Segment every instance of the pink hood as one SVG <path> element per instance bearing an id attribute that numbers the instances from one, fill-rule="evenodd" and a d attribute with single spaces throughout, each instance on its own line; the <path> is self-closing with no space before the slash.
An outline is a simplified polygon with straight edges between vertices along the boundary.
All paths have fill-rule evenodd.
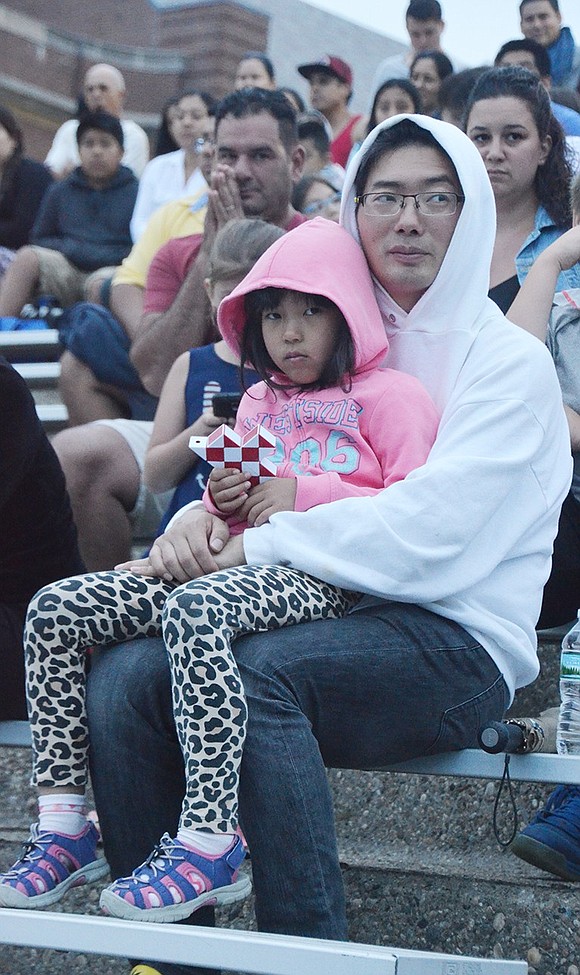
<path id="1" fill-rule="evenodd" d="M 219 305 L 218 320 L 220 332 L 230 348 L 238 354 L 240 350 L 241 336 L 245 324 L 244 297 L 247 293 L 268 287 L 276 287 L 325 296 L 336 304 L 346 319 L 354 341 L 356 372 L 362 372 L 381 364 L 388 350 L 388 343 L 369 270 L 361 248 L 343 228 L 324 218 L 318 217 L 299 226 L 276 241 L 259 259 L 243 280 Z"/>

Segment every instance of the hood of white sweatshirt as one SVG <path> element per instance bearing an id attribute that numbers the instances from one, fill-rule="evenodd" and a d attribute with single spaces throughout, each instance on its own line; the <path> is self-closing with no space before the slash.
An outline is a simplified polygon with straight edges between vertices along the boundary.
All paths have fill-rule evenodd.
<path id="1" fill-rule="evenodd" d="M 221 302 L 218 312 L 219 331 L 231 349 L 239 355 L 242 334 L 246 321 L 244 298 L 248 293 L 268 287 L 287 289 L 304 293 L 321 295 L 331 300 L 341 311 L 349 327 L 355 347 L 355 369 L 358 373 L 381 365 L 389 348 L 380 311 L 375 298 L 373 284 L 367 263 L 361 249 L 344 229 L 325 218 L 319 217 L 304 223 L 277 240 L 259 259 L 240 284 Z"/>
<path id="2" fill-rule="evenodd" d="M 544 344 L 508 321 L 486 294 L 495 233 L 495 209 L 491 187 L 478 151 L 463 133 L 448 124 L 422 116 L 410 116 L 417 125 L 429 130 L 453 161 L 466 198 L 451 241 L 436 278 L 410 312 L 404 312 L 375 280 L 374 286 L 389 339 L 388 365 L 416 376 L 427 389 L 442 415 L 437 437 L 424 465 L 373 497 L 344 499 L 303 512 L 279 512 L 267 524 L 244 533 L 244 549 L 248 562 L 271 564 L 281 561 L 340 586 L 364 592 L 376 598 L 421 606 L 462 625 L 491 654 L 511 691 L 535 678 L 538 668 L 535 630 L 562 502 L 569 488 L 571 468 L 570 441 L 554 365 Z M 358 243 L 353 182 L 362 160 L 381 129 L 396 125 L 404 115 L 386 121 L 368 137 L 347 170 L 341 220 Z"/>
<path id="3" fill-rule="evenodd" d="M 403 311 L 373 276 L 375 291 L 389 339 L 390 349 L 387 364 L 415 375 L 423 382 L 439 409 L 443 409 L 452 390 L 474 337 L 481 326 L 482 317 L 503 315 L 487 295 L 489 287 L 489 271 L 496 233 L 495 204 L 491 185 L 479 152 L 463 132 L 448 123 L 421 115 L 399 115 L 385 121 L 370 133 L 349 165 L 343 189 L 341 223 L 359 244 L 360 240 L 357 224 L 354 183 L 356 175 L 368 151 L 380 133 L 408 118 L 421 128 L 428 130 L 451 159 L 457 172 L 465 199 L 451 242 L 435 280 L 410 312 Z"/>

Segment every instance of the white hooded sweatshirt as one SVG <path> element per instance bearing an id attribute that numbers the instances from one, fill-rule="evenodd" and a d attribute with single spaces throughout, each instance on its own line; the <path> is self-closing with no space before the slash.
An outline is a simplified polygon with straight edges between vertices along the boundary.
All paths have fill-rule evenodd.
<path id="1" fill-rule="evenodd" d="M 510 692 L 532 681 L 538 673 L 535 627 L 547 578 L 560 507 L 571 483 L 570 441 L 557 379 L 549 353 L 541 342 L 510 323 L 487 296 L 490 264 L 495 235 L 495 209 L 491 187 L 479 153 L 465 135 L 452 125 L 423 116 L 411 116 L 416 124 L 430 131 L 455 164 L 465 199 L 451 243 L 435 281 L 409 313 L 402 310 L 375 280 L 375 287 L 389 341 L 388 365 L 416 376 L 426 387 L 442 416 L 437 438 L 426 463 L 374 497 L 347 498 L 306 511 L 275 514 L 267 525 L 244 532 L 244 548 L 248 563 L 286 563 L 338 585 L 367 593 L 379 599 L 419 605 L 460 624 L 485 647 L 504 676 Z M 389 119 L 368 136 L 349 167 L 344 187 L 341 222 L 358 242 L 353 183 L 358 167 L 380 130 L 397 124 L 404 115 Z"/>

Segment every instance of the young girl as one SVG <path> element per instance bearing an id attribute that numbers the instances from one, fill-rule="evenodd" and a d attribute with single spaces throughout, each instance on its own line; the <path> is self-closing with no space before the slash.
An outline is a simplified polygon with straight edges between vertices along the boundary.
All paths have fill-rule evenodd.
<path id="1" fill-rule="evenodd" d="M 190 436 L 207 436 L 227 419 L 214 415 L 213 396 L 219 393 L 235 393 L 240 391 L 240 359 L 222 339 L 213 344 L 190 350 L 177 358 L 165 381 L 156 412 L 153 430 L 144 465 L 144 481 L 151 491 L 158 493 L 176 488 L 159 530 L 161 534 L 174 513 L 187 503 L 202 497 L 212 467 L 188 449 Z M 218 232 L 208 260 L 206 289 L 215 315 L 220 303 L 246 275 L 260 256 L 284 233 L 280 228 L 259 219 L 240 219 L 231 221 Z M 259 377 L 248 369 L 245 378 L 252 383 Z"/>
<path id="2" fill-rule="evenodd" d="M 237 873 L 245 854 L 237 829 L 237 791 L 247 712 L 243 688 L 229 644 L 239 634 L 345 614 L 357 597 L 285 566 L 240 566 L 180 585 L 148 576 L 146 560 L 131 571 L 78 576 L 39 592 L 30 606 L 26 633 L 29 705 L 35 755 L 34 780 L 40 791 L 41 817 L 23 857 L 0 881 L 0 902 L 6 906 L 43 906 L 58 900 L 70 885 L 99 877 L 105 870 L 95 854 L 96 837 L 84 820 L 87 735 L 84 714 L 84 649 L 162 631 L 171 662 L 175 720 L 185 762 L 186 792 L 176 839 L 166 834 L 144 864 L 103 891 L 100 904 L 108 913 L 133 919 L 167 921 L 181 920 L 203 905 L 229 903 L 247 896 L 251 884 Z M 244 475 L 230 470 L 211 476 L 212 497 L 224 513 L 233 512 L 241 527 L 262 522 L 277 511 L 303 509 L 341 497 L 378 493 L 424 463 L 437 430 L 437 417 L 430 399 L 415 378 L 380 367 L 388 348 L 368 269 L 360 248 L 342 228 L 322 218 L 308 222 L 277 241 L 220 308 L 219 323 L 230 349 L 252 363 L 264 380 L 250 389 L 241 403 L 236 426 L 241 432 L 259 421 L 277 434 L 277 477 L 248 490 Z M 46 793 L 55 812 L 44 824 Z"/>

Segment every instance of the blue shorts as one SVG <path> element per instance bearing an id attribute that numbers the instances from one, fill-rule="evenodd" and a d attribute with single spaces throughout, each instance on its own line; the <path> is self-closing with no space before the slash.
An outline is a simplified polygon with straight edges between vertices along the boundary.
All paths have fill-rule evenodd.
<path id="1" fill-rule="evenodd" d="M 118 388 L 127 402 L 133 419 L 150 420 L 154 418 L 158 400 L 146 391 L 129 357 L 130 341 L 125 331 L 107 308 L 87 302 L 80 302 L 65 311 L 59 323 L 59 333 L 62 344 L 77 358 L 88 366 L 100 382 Z"/>

